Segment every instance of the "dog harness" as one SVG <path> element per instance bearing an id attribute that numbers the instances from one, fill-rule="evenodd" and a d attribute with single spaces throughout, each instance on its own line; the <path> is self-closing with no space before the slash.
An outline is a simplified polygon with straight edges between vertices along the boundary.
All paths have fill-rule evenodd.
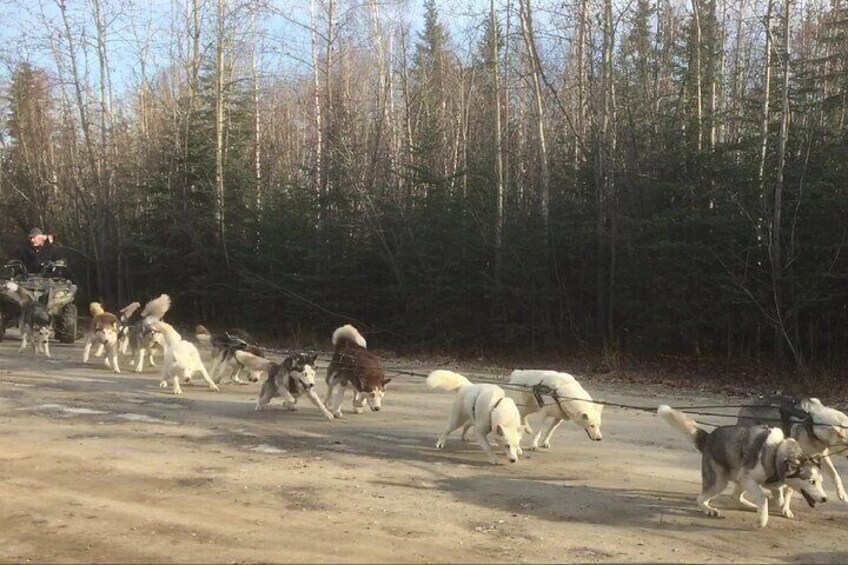
<path id="1" fill-rule="evenodd" d="M 474 402 L 472 405 L 471 413 L 472 417 L 472 421 L 476 419 L 476 401 L 478 397 L 479 399 L 479 393 L 478 396 L 474 398 Z M 497 400 L 495 404 L 492 407 L 492 411 L 494 411 L 505 397 L 501 397 L 501 398 Z"/>

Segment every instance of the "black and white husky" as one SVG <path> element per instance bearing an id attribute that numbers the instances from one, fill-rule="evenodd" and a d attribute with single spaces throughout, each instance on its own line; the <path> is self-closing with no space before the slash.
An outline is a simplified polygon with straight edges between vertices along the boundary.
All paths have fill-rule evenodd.
<path id="1" fill-rule="evenodd" d="M 35 299 L 29 291 L 10 281 L 6 283 L 3 289 L 4 294 L 19 305 L 21 309 L 19 320 L 19 328 L 21 336 L 21 344 L 18 351 L 22 352 L 30 340 L 35 354 L 43 352 L 47 357 L 51 357 L 49 347 L 49 338 L 54 335 L 51 318 L 46 305 Z"/>
<path id="2" fill-rule="evenodd" d="M 212 378 L 216 383 L 220 383 L 226 369 L 230 368 L 230 380 L 238 384 L 248 384 L 239 378 L 242 369 L 247 369 L 249 382 L 258 382 L 259 378 L 258 373 L 244 366 L 234 354 L 238 351 L 244 351 L 258 357 L 264 357 L 263 352 L 250 335 L 240 330 L 235 330 L 221 334 L 213 334 L 202 325 L 197 325 L 195 332 L 198 342 L 211 345 L 212 351 L 212 367 L 210 371 Z"/>
<path id="3" fill-rule="evenodd" d="M 794 517 L 789 507 L 793 489 L 799 491 L 811 507 L 820 502 L 826 502 L 827 498 L 822 488 L 822 479 L 817 460 L 806 456 L 797 441 L 785 438 L 781 429 L 764 426 L 719 426 L 710 433 L 699 427 L 696 422 L 682 413 L 665 405 L 658 407 L 658 413 L 664 421 L 690 439 L 702 454 L 702 488 L 697 500 L 699 509 L 709 516 L 720 516 L 719 511 L 710 505 L 711 499 L 723 492 L 730 481 L 736 483 L 735 499 L 744 506 L 758 510 L 758 524 L 760 528 L 767 526 L 769 490 L 788 486 L 787 493 L 781 505 L 781 514 L 788 518 Z M 746 494 L 753 498 L 753 503 L 745 499 Z"/>
<path id="4" fill-rule="evenodd" d="M 237 361 L 253 375 L 257 375 L 262 372 L 266 372 L 268 376 L 262 386 L 255 410 L 260 412 L 274 397 L 282 397 L 284 401 L 284 407 L 293 411 L 297 409 L 296 404 L 300 396 L 306 395 L 328 420 L 333 420 L 334 416 L 325 406 L 319 397 L 315 389 L 315 365 L 317 354 L 310 355 L 299 353 L 286 357 L 282 363 L 277 363 L 250 353 L 246 351 L 237 350 L 233 353 Z"/>

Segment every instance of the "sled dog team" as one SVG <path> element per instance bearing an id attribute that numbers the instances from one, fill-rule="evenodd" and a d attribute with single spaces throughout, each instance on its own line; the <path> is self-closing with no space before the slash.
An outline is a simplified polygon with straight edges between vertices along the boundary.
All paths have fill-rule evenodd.
<path id="1" fill-rule="evenodd" d="M 248 385 L 238 377 L 244 369 L 250 382 L 257 382 L 265 375 L 255 410 L 262 410 L 274 397 L 282 397 L 284 408 L 295 411 L 298 399 L 305 395 L 328 420 L 343 417 L 341 407 L 347 389 L 353 390 L 353 411 L 363 413 L 366 403 L 371 411 L 380 411 L 388 382 L 380 360 L 367 347 L 366 339 L 351 324 L 337 328 L 332 335 L 333 357 L 326 371 L 327 391 L 322 401 L 316 390 L 315 355 L 296 353 L 278 363 L 265 358 L 263 352 L 247 333 L 237 330 L 215 335 L 199 324 L 195 330 L 197 341 L 212 346 L 212 375 L 206 370 L 197 347 L 162 319 L 171 307 L 171 298 L 164 293 L 146 304 L 138 316 L 134 316 L 141 306 L 136 301 L 113 315 L 96 302 L 90 305 L 91 321 L 86 334 L 83 361 L 88 364 L 92 347 L 97 346 L 95 357 L 105 356 L 105 366 L 120 374 L 118 354 L 131 351 L 131 364 L 141 373 L 145 358 L 154 367 L 154 351 L 163 352 L 160 386 L 181 395 L 181 387 L 199 373 L 209 388 L 216 392 L 227 368 L 232 382 Z M 829 450 L 848 450 L 848 415 L 823 405 L 817 398 L 766 397 L 741 410 L 736 425 L 719 426 L 709 433 L 684 413 L 662 404 L 657 411 L 662 419 L 689 439 L 701 454 L 701 492 L 696 499 L 699 510 L 713 517 L 721 514 L 709 502 L 734 482 L 733 499 L 744 507 L 757 510 L 759 528 L 768 523 L 768 500 L 777 492 L 777 504 L 783 517 L 794 518 L 789 504 L 797 490 L 811 507 L 828 499 L 822 487 L 822 470 L 834 484 L 838 500 L 848 501 L 843 484 L 829 456 Z M 528 449 L 549 448 L 553 432 L 566 419 L 583 428 L 590 440 L 600 441 L 603 403 L 596 402 L 571 374 L 541 370 L 514 370 L 505 389 L 493 383 L 473 383 L 464 376 L 448 370 L 434 370 L 425 380 L 427 388 L 456 393 L 447 422 L 435 445 L 442 450 L 452 432 L 461 429 L 461 440 L 470 441 L 469 431 L 493 465 L 498 459 L 490 440 L 492 436 L 510 463 L 516 463 L 521 455 L 523 435 L 533 436 Z M 21 305 L 21 352 L 30 340 L 36 353 L 43 352 L 49 357 L 50 321 L 43 306 L 14 283 L 7 283 L 3 292 Z M 544 398 L 535 393 L 537 386 L 545 391 Z"/>

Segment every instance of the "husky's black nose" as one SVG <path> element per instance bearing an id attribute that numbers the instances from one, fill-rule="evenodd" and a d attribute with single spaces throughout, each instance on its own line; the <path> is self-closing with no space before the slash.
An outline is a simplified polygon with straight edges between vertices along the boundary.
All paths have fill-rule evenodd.
<path id="1" fill-rule="evenodd" d="M 376 412 L 381 410 L 381 407 L 379 406 L 372 406 L 371 409 L 372 411 Z"/>
<path id="2" fill-rule="evenodd" d="M 510 463 L 515 463 L 519 460 L 516 458 L 511 458 L 509 459 Z"/>

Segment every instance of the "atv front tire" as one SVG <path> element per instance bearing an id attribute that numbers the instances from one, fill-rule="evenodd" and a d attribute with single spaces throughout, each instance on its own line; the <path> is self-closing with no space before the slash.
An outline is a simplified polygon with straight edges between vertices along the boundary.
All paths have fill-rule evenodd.
<path id="1" fill-rule="evenodd" d="M 55 322 L 54 328 L 56 336 L 60 343 L 67 344 L 73 344 L 77 337 L 77 321 L 78 312 L 75 304 L 68 304 L 62 310 Z"/>

